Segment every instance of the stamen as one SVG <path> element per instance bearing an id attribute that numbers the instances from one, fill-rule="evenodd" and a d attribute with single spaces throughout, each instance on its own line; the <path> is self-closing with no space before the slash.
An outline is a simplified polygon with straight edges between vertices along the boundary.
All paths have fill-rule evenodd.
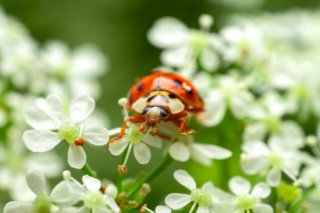
<path id="1" fill-rule="evenodd" d="M 126 166 L 126 164 L 130 155 L 133 144 L 131 143 L 129 143 L 128 150 L 127 150 L 124 162 L 122 165 L 118 165 L 118 172 L 122 175 L 126 174 L 128 170 Z"/>
<path id="2" fill-rule="evenodd" d="M 74 142 L 75 145 L 79 146 L 83 146 L 85 143 L 85 141 L 83 137 L 77 137 Z"/>
<path id="3" fill-rule="evenodd" d="M 189 209 L 189 213 L 192 213 L 194 210 L 197 204 L 198 203 L 194 202 L 190 210 Z"/>

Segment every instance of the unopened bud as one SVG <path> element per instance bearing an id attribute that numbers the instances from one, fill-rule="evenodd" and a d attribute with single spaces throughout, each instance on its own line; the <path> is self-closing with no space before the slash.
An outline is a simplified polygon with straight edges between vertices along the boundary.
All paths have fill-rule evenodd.
<path id="1" fill-rule="evenodd" d="M 202 14 L 199 18 L 199 23 L 201 27 L 202 28 L 206 30 L 208 30 L 213 24 L 214 20 L 212 16 L 207 14 Z"/>
<path id="2" fill-rule="evenodd" d="M 127 173 L 128 170 L 126 166 L 124 165 L 118 165 L 118 170 L 119 174 L 123 175 Z"/>
<path id="3" fill-rule="evenodd" d="M 64 172 L 63 170 L 63 179 L 65 180 L 69 180 L 71 177 L 71 172 L 69 170 L 65 170 Z"/>
<path id="4" fill-rule="evenodd" d="M 312 135 L 308 136 L 306 138 L 306 144 L 310 146 L 315 146 L 317 143 L 318 142 L 316 137 Z"/>

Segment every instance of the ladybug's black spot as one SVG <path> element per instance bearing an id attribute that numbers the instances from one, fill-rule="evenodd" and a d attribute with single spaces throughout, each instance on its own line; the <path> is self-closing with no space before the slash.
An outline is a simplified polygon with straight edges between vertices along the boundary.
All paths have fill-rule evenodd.
<path id="1" fill-rule="evenodd" d="M 181 87 L 182 86 L 182 82 L 178 79 L 174 79 L 174 82 L 177 87 Z"/>
<path id="2" fill-rule="evenodd" d="M 176 98 L 176 95 L 172 93 L 170 93 L 169 96 L 169 98 L 173 99 Z"/>
<path id="3" fill-rule="evenodd" d="M 191 95 L 193 94 L 193 92 L 192 88 L 186 88 L 186 92 Z"/>
<path id="4" fill-rule="evenodd" d="M 142 81 L 139 85 L 138 84 L 136 88 L 138 91 L 142 91 L 144 84 Z"/>

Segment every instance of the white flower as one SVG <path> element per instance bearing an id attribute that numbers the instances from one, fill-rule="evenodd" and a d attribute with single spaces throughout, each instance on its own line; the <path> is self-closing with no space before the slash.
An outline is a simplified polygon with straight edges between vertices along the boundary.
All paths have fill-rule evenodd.
<path id="1" fill-rule="evenodd" d="M 190 211 L 191 213 L 198 204 L 197 212 L 199 213 L 201 212 L 216 213 L 221 212 L 217 210 L 222 206 L 226 205 L 222 212 L 230 212 L 230 207 L 225 204 L 223 200 L 229 200 L 231 197 L 227 194 L 213 187 L 212 183 L 208 182 L 204 184 L 201 188 L 197 188 L 196 184 L 194 180 L 186 171 L 182 170 L 178 170 L 174 172 L 174 177 L 180 184 L 184 186 L 189 190 L 190 190 L 190 194 L 172 193 L 166 196 L 165 201 L 166 205 L 170 207 L 171 209 L 176 210 L 180 209 L 184 207 L 190 203 L 193 203 Z"/>
<path id="2" fill-rule="evenodd" d="M 297 181 L 296 176 L 298 175 L 300 166 L 304 160 L 303 154 L 299 150 L 301 144 L 290 143 L 291 141 L 282 140 L 282 137 L 274 137 L 269 140 L 269 144 L 266 144 L 260 141 L 252 141 L 244 143 L 242 147 L 244 153 L 241 156 L 241 166 L 245 173 L 250 175 L 259 173 L 259 172 L 266 176 L 266 180 L 269 185 L 275 187 L 279 185 L 281 178 L 281 173 L 283 172 L 290 178 L 294 181 Z"/>
<path id="3" fill-rule="evenodd" d="M 126 159 L 123 166 L 125 166 L 127 160 L 132 148 L 133 148 L 133 153 L 137 161 L 141 164 L 146 164 L 150 161 L 151 157 L 151 153 L 150 148 L 146 145 L 152 146 L 157 148 L 161 148 L 162 144 L 161 143 L 161 139 L 158 137 L 153 136 L 148 134 L 143 134 L 138 128 L 133 125 L 131 125 L 126 132 L 126 133 L 123 138 L 114 142 L 114 143 L 110 144 L 109 149 L 111 153 L 112 154 L 117 156 L 121 154 L 127 149 Z"/>
<path id="4" fill-rule="evenodd" d="M 207 88 L 203 95 L 205 104 L 204 103 L 205 108 L 203 112 L 196 116 L 200 122 L 207 126 L 213 126 L 217 125 L 222 121 L 224 117 L 228 107 L 229 107 L 232 112 L 234 116 L 240 119 L 245 118 L 257 113 L 256 111 L 258 110 L 254 101 L 254 97 L 248 90 L 246 83 L 242 81 L 238 78 L 234 76 L 230 75 L 220 76 L 217 80 L 218 86 L 214 88 Z M 195 81 L 202 85 L 204 83 L 201 81 Z"/>
<path id="5" fill-rule="evenodd" d="M 194 142 L 194 138 L 193 137 L 189 135 L 190 136 L 181 136 L 179 140 L 178 141 L 173 143 L 169 148 L 169 153 L 171 157 L 175 160 L 183 162 L 188 161 L 190 158 L 202 164 L 207 166 L 211 165 L 211 161 L 214 159 L 218 159 L 220 160 L 228 158 L 233 154 L 228 150 L 218 146 L 210 144 L 206 144 Z"/>
<path id="6" fill-rule="evenodd" d="M 233 177 L 229 182 L 229 187 L 232 192 L 236 195 L 235 202 L 234 200 L 233 204 L 235 208 L 234 213 L 244 213 L 252 209 L 254 213 L 273 213 L 273 210 L 271 206 L 266 204 L 261 203 L 261 199 L 265 198 L 269 196 L 271 192 L 270 188 L 267 184 L 262 182 L 255 185 L 251 191 L 251 186 L 250 182 L 245 179 L 241 177 Z"/>
<path id="7" fill-rule="evenodd" d="M 165 17 L 155 22 L 155 23 L 148 33 L 148 38 L 151 43 L 157 47 L 166 49 L 161 54 L 161 61 L 166 65 L 182 68 L 190 63 L 195 64 L 198 58 L 203 69 L 213 71 L 218 67 L 219 63 L 218 56 L 218 52 L 222 49 L 221 44 L 217 36 L 206 31 L 212 23 L 208 23 L 208 18 L 204 18 L 207 20 L 200 19 L 201 23 L 199 24 L 203 24 L 203 21 L 207 22 L 204 30 L 199 30 L 189 29 L 180 21 L 171 17 Z"/>
<path id="8" fill-rule="evenodd" d="M 28 187 L 25 180 L 25 174 L 28 170 L 32 169 L 36 169 L 43 173 L 47 177 L 56 177 L 61 174 L 62 168 L 62 161 L 56 154 L 52 153 L 43 154 L 41 153 L 36 154 L 32 153 L 26 153 L 26 150 L 21 141 L 18 143 L 13 141 L 5 148 L 0 145 L 0 189 L 4 190 L 8 190 L 10 195 L 14 200 L 25 201 L 29 201 L 34 198 L 34 194 Z"/>
<path id="9" fill-rule="evenodd" d="M 46 71 L 50 73 L 53 79 L 56 79 L 56 83 L 53 82 L 49 87 L 49 92 L 57 91 L 60 87 L 59 80 L 63 79 L 66 83 L 71 91 L 71 95 L 76 96 L 85 93 L 87 93 L 96 98 L 99 94 L 99 87 L 96 81 L 97 77 L 101 76 L 107 68 L 107 63 L 106 59 L 101 52 L 98 51 L 94 46 L 86 45 L 81 46 L 77 48 L 71 52 L 65 44 L 61 42 L 57 41 L 51 41 L 46 44 L 44 49 L 42 53 L 42 59 L 44 63 Z M 60 91 L 64 96 L 65 90 Z"/>
<path id="10" fill-rule="evenodd" d="M 100 191 L 101 187 L 101 183 L 98 179 L 91 177 L 85 174 L 82 178 L 83 185 L 73 178 L 68 176 L 64 182 L 64 183 L 72 188 L 75 192 L 73 199 L 78 202 L 83 200 L 83 206 L 79 208 L 70 208 L 68 209 L 70 212 L 81 213 L 79 212 L 88 213 L 90 212 L 95 213 L 105 212 L 108 213 L 119 213 L 120 209 L 116 202 L 115 202 L 113 197 L 108 194 L 103 193 Z"/>
<path id="11" fill-rule="evenodd" d="M 67 185 L 62 182 L 55 187 L 49 195 L 47 192 L 47 187 L 46 183 L 45 178 L 39 171 L 35 170 L 30 170 L 26 176 L 26 180 L 29 187 L 36 196 L 33 202 L 17 201 L 12 201 L 6 204 L 4 208 L 4 213 L 10 213 L 23 212 L 27 213 L 40 212 L 53 212 L 52 209 L 56 209 L 59 210 L 65 207 L 74 205 L 77 201 L 73 200 L 74 194 L 73 196 L 74 191 L 71 187 Z"/>
<path id="12" fill-rule="evenodd" d="M 224 60 L 230 63 L 238 63 L 242 65 L 248 66 L 248 64 L 251 69 L 251 66 L 256 64 L 266 59 L 267 53 L 266 48 L 265 41 L 263 38 L 262 33 L 259 28 L 253 25 L 246 24 L 245 26 L 230 26 L 224 27 L 220 33 L 222 40 L 226 43 L 225 48 L 223 52 L 223 56 Z"/>
<path id="13" fill-rule="evenodd" d="M 88 126 L 84 124 L 84 120 L 91 114 L 94 109 L 95 102 L 92 98 L 86 95 L 79 96 L 72 101 L 69 108 L 69 117 L 63 117 L 63 103 L 57 96 L 51 95 L 44 99 L 39 100 L 25 110 L 25 116 L 26 120 L 35 130 L 27 130 L 23 135 L 23 139 L 28 149 L 34 152 L 45 152 L 52 149 L 64 140 L 69 144 L 68 155 L 68 162 L 71 167 L 79 169 L 83 167 L 86 162 L 86 155 L 82 146 L 87 142 L 98 146 L 102 146 L 106 144 L 109 138 L 108 132 L 105 128 L 98 126 Z"/>

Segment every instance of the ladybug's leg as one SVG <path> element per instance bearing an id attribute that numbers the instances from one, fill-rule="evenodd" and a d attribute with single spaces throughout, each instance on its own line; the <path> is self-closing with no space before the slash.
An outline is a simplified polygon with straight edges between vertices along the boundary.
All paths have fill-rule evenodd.
<path id="1" fill-rule="evenodd" d="M 179 127 L 179 133 L 185 135 L 191 134 L 194 133 L 194 130 L 187 127 L 187 123 L 189 119 L 189 115 L 188 111 L 185 110 L 180 113 L 172 116 L 170 119 L 171 120 Z"/>
<path id="2" fill-rule="evenodd" d="M 136 114 L 131 116 L 123 122 L 119 135 L 117 137 L 113 138 L 109 141 L 108 146 L 115 142 L 116 141 L 120 139 L 124 136 L 126 130 L 127 124 L 128 122 L 133 123 L 141 123 L 145 121 L 145 116 L 138 114 Z"/>

